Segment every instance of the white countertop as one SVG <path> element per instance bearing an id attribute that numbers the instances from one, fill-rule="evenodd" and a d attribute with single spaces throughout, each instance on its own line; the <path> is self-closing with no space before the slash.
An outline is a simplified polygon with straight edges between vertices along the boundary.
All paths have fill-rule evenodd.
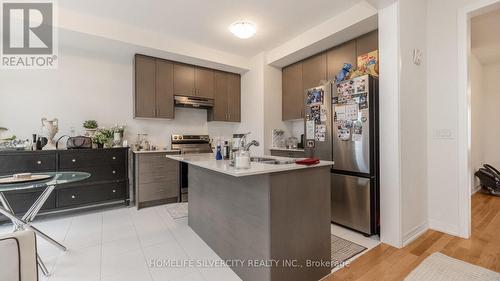
<path id="1" fill-rule="evenodd" d="M 286 151 L 300 152 L 304 152 L 304 149 L 297 148 L 297 149 L 286 148 L 272 147 L 271 146 L 270 150 Z"/>
<path id="2" fill-rule="evenodd" d="M 161 149 L 163 150 L 144 150 L 138 151 L 134 151 L 132 152 L 136 154 L 151 153 L 171 153 L 175 152 L 180 153 L 180 150 L 165 150 Z"/>
<path id="3" fill-rule="evenodd" d="M 203 154 L 195 154 L 173 155 L 166 155 L 167 158 L 190 164 L 199 167 L 237 177 L 247 176 L 279 172 L 303 169 L 325 166 L 330 166 L 334 164 L 334 162 L 328 161 L 322 161 L 318 164 L 309 166 L 292 163 L 293 164 L 268 164 L 255 162 L 251 162 L 251 167 L 248 169 L 237 169 L 230 165 L 230 160 L 214 160 L 214 153 L 205 153 Z M 291 160 L 292 158 L 269 156 L 255 156 L 257 157 L 261 157 L 286 160 Z"/>

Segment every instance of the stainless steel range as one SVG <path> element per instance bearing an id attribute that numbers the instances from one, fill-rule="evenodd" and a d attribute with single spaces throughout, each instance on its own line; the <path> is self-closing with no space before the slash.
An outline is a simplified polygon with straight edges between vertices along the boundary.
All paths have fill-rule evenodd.
<path id="1" fill-rule="evenodd" d="M 182 154 L 211 153 L 212 153 L 212 149 L 210 143 L 210 139 L 208 135 L 181 135 L 175 134 L 171 136 L 171 149 L 176 150 L 180 150 Z M 188 164 L 184 163 L 181 163 L 180 172 L 180 181 L 181 197 L 183 202 L 187 201 L 188 187 Z"/>

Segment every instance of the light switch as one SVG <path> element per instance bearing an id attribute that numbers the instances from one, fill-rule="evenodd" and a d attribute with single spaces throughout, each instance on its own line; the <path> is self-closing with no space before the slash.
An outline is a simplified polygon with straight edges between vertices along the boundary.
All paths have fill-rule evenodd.
<path id="1" fill-rule="evenodd" d="M 452 129 L 434 129 L 433 132 L 433 139 L 455 139 L 455 135 Z"/>

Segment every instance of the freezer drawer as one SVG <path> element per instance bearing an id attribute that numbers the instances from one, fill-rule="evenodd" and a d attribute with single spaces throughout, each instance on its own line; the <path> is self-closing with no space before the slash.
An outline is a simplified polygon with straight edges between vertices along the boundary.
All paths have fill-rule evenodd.
<path id="1" fill-rule="evenodd" d="M 371 182 L 370 178 L 365 178 L 331 173 L 331 210 L 332 222 L 336 223 L 367 234 L 371 234 L 371 204 L 370 200 L 371 196 Z"/>

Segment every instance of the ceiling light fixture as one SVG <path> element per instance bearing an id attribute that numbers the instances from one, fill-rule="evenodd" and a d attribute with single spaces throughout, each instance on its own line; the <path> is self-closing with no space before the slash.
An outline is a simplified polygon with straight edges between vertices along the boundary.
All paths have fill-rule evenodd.
<path id="1" fill-rule="evenodd" d="M 256 25 L 248 21 L 238 21 L 236 22 L 235 22 L 229 26 L 229 30 L 237 37 L 243 39 L 247 39 L 253 36 L 256 32 Z"/>

